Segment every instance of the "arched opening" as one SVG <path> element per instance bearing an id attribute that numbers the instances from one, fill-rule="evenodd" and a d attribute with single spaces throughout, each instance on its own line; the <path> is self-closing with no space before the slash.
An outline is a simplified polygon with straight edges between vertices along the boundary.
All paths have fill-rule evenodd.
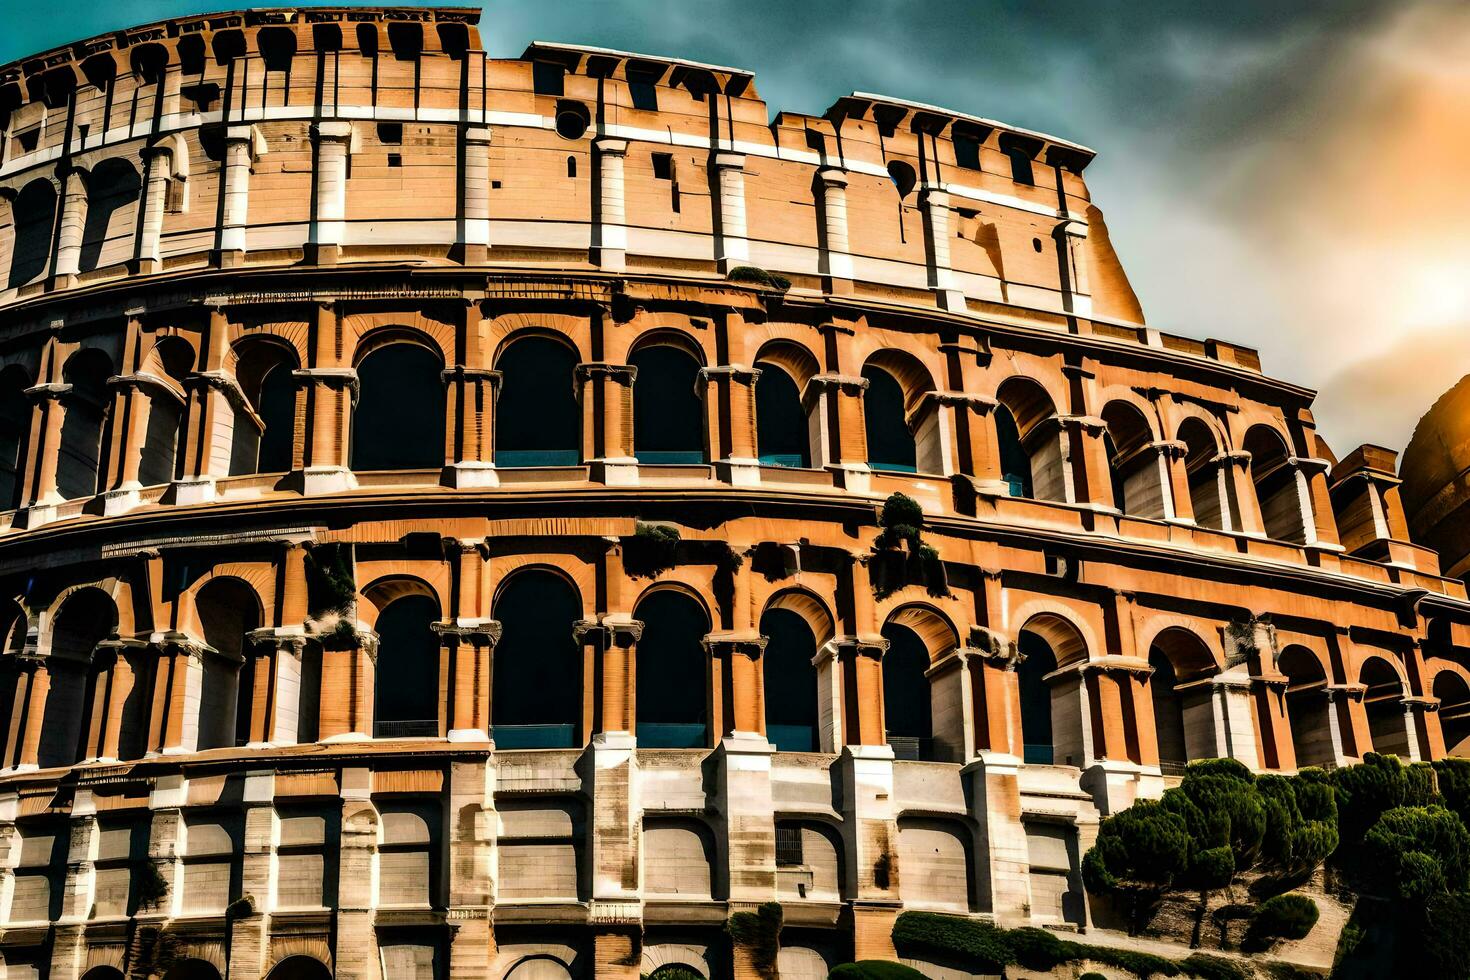
<path id="1" fill-rule="evenodd" d="M 505 980 L 571 980 L 572 974 L 565 964 L 550 956 L 531 956 L 517 962 L 505 976 Z"/>
<path id="2" fill-rule="evenodd" d="M 163 980 L 221 980 L 220 972 L 215 966 L 205 960 L 193 958 L 180 960 L 163 975 Z"/>
<path id="3" fill-rule="evenodd" d="M 628 360 L 637 371 L 633 387 L 634 419 L 634 454 L 641 464 L 691 464 L 704 462 L 704 404 L 700 394 L 699 361 L 683 347 L 656 342 L 636 350 Z"/>
<path id="4" fill-rule="evenodd" d="M 1212 691 L 1209 679 L 1218 668 L 1207 646 L 1196 636 L 1181 628 L 1170 628 L 1161 632 L 1149 649 L 1149 665 L 1154 670 L 1148 681 L 1153 709 L 1160 764 L 1165 771 L 1181 771 L 1188 762 L 1217 756 Z"/>
<path id="5" fill-rule="evenodd" d="M 1327 678 L 1319 660 L 1310 650 L 1299 646 L 1288 646 L 1280 655 L 1276 666 L 1287 679 L 1285 698 L 1296 763 L 1300 767 L 1336 764 L 1337 758 L 1331 732 L 1329 713 L 1332 709 L 1327 692 Z"/>
<path id="6" fill-rule="evenodd" d="M 0 372 L 0 509 L 12 509 L 20 506 L 23 486 L 23 470 L 32 414 L 32 406 L 24 391 L 30 386 L 30 379 L 24 369 L 12 364 Z"/>
<path id="7" fill-rule="evenodd" d="M 1059 433 L 1053 420 L 1056 414 L 1055 404 L 1040 384 L 1028 378 L 1013 377 L 1004 381 L 997 392 L 997 406 L 994 411 L 998 449 L 1004 478 L 1010 485 L 1012 495 L 1044 500 L 1066 501 L 1066 485 Z"/>
<path id="8" fill-rule="evenodd" d="M 900 896 L 906 907 L 965 912 L 971 908 L 972 883 L 971 868 L 972 835 L 968 827 L 958 821 L 926 818 L 902 818 L 898 821 L 899 883 Z"/>
<path id="9" fill-rule="evenodd" d="M 111 404 L 106 382 L 113 373 L 113 365 L 109 357 L 100 350 L 89 348 L 73 354 L 63 367 L 63 381 L 72 387 L 60 399 L 64 412 L 57 469 L 57 491 L 65 500 L 93 496 L 98 492 L 101 462 L 104 457 L 103 435 Z"/>
<path id="10" fill-rule="evenodd" d="M 1255 426 L 1248 431 L 1242 448 L 1251 454 L 1250 470 L 1266 534 L 1269 538 L 1301 544 L 1305 541 L 1302 505 L 1295 467 L 1290 464 L 1286 445 L 1276 431 L 1266 426 Z"/>
<path id="11" fill-rule="evenodd" d="M 68 766 L 82 759 L 97 675 L 92 669 L 93 654 L 98 643 L 112 635 L 117 624 L 117 609 L 111 598 L 99 589 L 86 587 L 70 595 L 56 613 L 46 665 L 49 681 L 37 758 L 39 768 Z"/>
<path id="12" fill-rule="evenodd" d="M 777 885 L 780 901 L 796 900 L 841 901 L 844 880 L 843 869 L 844 848 L 841 837 L 828 824 L 813 820 L 777 820 L 775 827 L 775 859 L 778 872 Z M 780 874 L 783 869 L 806 872 L 803 874 Z"/>
<path id="13" fill-rule="evenodd" d="M 496 366 L 501 375 L 495 415 L 496 464 L 503 467 L 575 466 L 580 460 L 580 406 L 576 396 L 574 375 L 580 356 L 565 342 L 548 337 L 532 335 L 513 340 L 499 357 Z"/>
<path id="14" fill-rule="evenodd" d="M 430 625 L 440 619 L 438 602 L 430 596 L 414 593 L 392 600 L 378 615 L 375 626 L 379 643 L 376 661 L 374 731 L 375 737 L 434 737 L 440 734 L 440 715 L 439 678 L 440 660 L 439 639 Z"/>
<path id="15" fill-rule="evenodd" d="M 768 640 L 762 659 L 762 671 L 767 739 L 780 751 L 813 752 L 818 750 L 818 690 L 816 669 L 813 663 L 817 648 L 817 640 L 808 622 L 796 612 L 781 608 L 771 608 L 764 613 L 760 622 L 760 631 Z"/>
<path id="16" fill-rule="evenodd" d="M 703 643 L 710 629 L 710 620 L 701 605 L 686 593 L 660 588 L 640 601 L 633 616 L 644 624 L 636 649 L 636 737 L 641 748 L 695 748 L 709 745 L 709 655 Z"/>
<path id="17" fill-rule="evenodd" d="M 1373 751 L 1410 757 L 1410 741 L 1404 702 L 1405 689 L 1400 675 L 1389 663 L 1380 657 L 1370 657 L 1363 664 L 1358 680 L 1366 689 L 1362 699 L 1367 716 Z"/>
<path id="18" fill-rule="evenodd" d="M 891 620 L 884 627 L 882 635 L 890 644 L 882 659 L 883 689 L 883 703 L 887 742 L 898 760 L 934 760 L 934 747 L 931 694 L 926 673 L 930 665 L 930 652 L 923 640 L 913 629 Z"/>
<path id="19" fill-rule="evenodd" d="M 917 450 L 914 436 L 908 426 L 903 387 L 893 375 L 876 364 L 864 366 L 862 376 L 869 383 L 862 401 L 869 464 L 874 469 L 907 472 L 917 472 Z"/>
<path id="20" fill-rule="evenodd" d="M 761 373 L 756 382 L 755 391 L 758 455 L 762 464 L 774 466 L 804 468 L 811 465 L 809 424 L 797 383 L 783 367 L 771 362 L 759 364 Z"/>
<path id="21" fill-rule="evenodd" d="M 1106 428 L 1104 439 L 1108 458 L 1115 506 L 1127 514 L 1146 518 L 1161 519 L 1165 518 L 1164 488 L 1158 452 L 1152 448 L 1153 432 L 1141 411 L 1127 402 L 1115 401 L 1105 406 L 1102 415 Z"/>
<path id="22" fill-rule="evenodd" d="M 439 354 L 416 342 L 396 341 L 374 349 L 357 364 L 360 397 L 352 415 L 351 468 L 357 471 L 439 469 L 444 463 L 446 393 L 441 374 L 444 366 Z"/>
<path id="23" fill-rule="evenodd" d="M 312 956 L 302 955 L 287 956 L 274 966 L 268 975 L 267 980 L 332 980 L 332 972 L 327 966 Z"/>
<path id="24" fill-rule="evenodd" d="M 576 746 L 581 713 L 581 663 L 573 626 L 582 618 L 582 602 L 575 588 L 560 575 L 544 570 L 533 569 L 516 573 L 506 583 L 495 602 L 495 617 L 502 625 L 502 636 L 493 652 L 492 735 L 497 748 L 563 748 Z"/>
<path id="25" fill-rule="evenodd" d="M 139 482 L 145 486 L 164 485 L 182 474 L 184 448 L 179 437 L 187 402 L 184 392 L 184 379 L 194 366 L 194 351 L 187 341 L 177 337 L 167 337 L 158 342 L 144 369 L 160 378 L 162 384 L 154 383 L 146 388 L 147 410 L 144 440 L 140 450 Z"/>
<path id="26" fill-rule="evenodd" d="M 9 288 L 17 288 L 35 280 L 47 271 L 50 261 L 57 197 L 55 186 L 49 179 L 37 179 L 22 188 L 13 205 L 14 237 L 8 283 Z"/>
<path id="27" fill-rule="evenodd" d="M 1030 619 L 1017 635 L 1017 646 L 1022 659 L 1017 669 L 1023 741 L 1023 758 L 1026 763 L 1083 766 L 1087 764 L 1083 726 L 1090 723 L 1081 710 L 1082 673 L 1078 670 L 1057 676 L 1057 671 L 1087 658 L 1085 642 L 1074 626 L 1055 614 L 1041 614 Z"/>
<path id="28" fill-rule="evenodd" d="M 235 368 L 236 378 L 254 414 L 253 418 L 237 411 L 232 443 L 230 471 L 232 475 L 288 472 L 293 464 L 297 387 L 294 375 L 299 363 L 294 351 L 286 345 L 260 339 L 240 347 Z"/>
<path id="29" fill-rule="evenodd" d="M 1217 459 L 1220 454 L 1219 444 L 1207 424 L 1198 418 L 1189 417 L 1180 424 L 1177 437 L 1185 446 L 1184 462 L 1194 520 L 1199 526 L 1215 529 L 1225 529 L 1230 514 L 1222 506 L 1221 484 Z"/>
<path id="30" fill-rule="evenodd" d="M 142 182 L 137 170 L 129 160 L 114 156 L 100 162 L 87 177 L 87 207 L 79 259 L 79 271 L 85 272 L 132 259 Z"/>
<path id="31" fill-rule="evenodd" d="M 104 965 L 95 967 L 87 971 L 83 976 L 82 980 L 124 980 L 124 974 L 118 969 L 111 966 Z"/>
<path id="32" fill-rule="evenodd" d="M 1470 758 L 1470 686 L 1462 676 L 1453 670 L 1442 670 L 1433 678 L 1432 695 L 1439 700 L 1438 713 L 1446 754 L 1451 757 Z"/>
<path id="33" fill-rule="evenodd" d="M 210 582 L 200 589 L 195 601 L 204 641 L 213 650 L 204 654 L 199 706 L 197 747 L 201 750 L 242 745 L 248 741 L 254 675 L 246 638 L 248 633 L 260 627 L 262 616 L 259 599 L 251 588 L 237 578 L 220 578 Z"/>

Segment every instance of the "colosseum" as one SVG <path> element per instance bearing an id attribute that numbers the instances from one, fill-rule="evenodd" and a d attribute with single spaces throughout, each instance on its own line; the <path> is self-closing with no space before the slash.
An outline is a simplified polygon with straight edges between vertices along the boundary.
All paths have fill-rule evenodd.
<path id="1" fill-rule="evenodd" d="M 540 41 L 512 60 L 485 56 L 474 9 L 316 9 L 184 17 L 83 41 L 0 69 L 0 473 L 4 648 L 0 679 L 0 950 L 5 980 L 318 980 L 634 979 L 678 964 L 710 979 L 769 975 L 725 928 L 731 914 L 781 902 L 780 977 L 817 978 L 850 958 L 895 958 L 890 928 L 903 908 L 1095 932 L 1078 869 L 1103 817 L 1172 783 L 1187 760 L 1230 756 L 1259 771 L 1348 764 L 1370 751 L 1437 760 L 1470 740 L 1470 601 L 1433 551 L 1411 542 L 1391 450 L 1366 445 L 1337 458 L 1314 429 L 1311 390 L 1265 376 L 1254 350 L 1148 327 L 1083 178 L 1094 151 L 1070 141 L 939 107 L 854 92 L 818 115 L 769 111 L 746 70 Z"/>

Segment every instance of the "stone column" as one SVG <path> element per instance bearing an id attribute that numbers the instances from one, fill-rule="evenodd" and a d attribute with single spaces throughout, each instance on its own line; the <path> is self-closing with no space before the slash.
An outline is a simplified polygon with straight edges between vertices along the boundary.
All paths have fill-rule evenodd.
<path id="1" fill-rule="evenodd" d="M 618 733 L 632 735 L 636 727 L 636 645 L 642 633 L 643 623 L 621 614 L 603 615 L 601 622 L 585 619 L 574 625 L 573 636 L 582 648 L 592 645 L 598 702 L 595 706 L 592 727 L 596 733 Z"/>
<path id="2" fill-rule="evenodd" d="M 885 744 L 845 745 L 835 767 L 835 776 L 840 780 L 845 851 L 845 880 L 843 893 L 851 896 L 854 954 L 856 959 L 879 957 L 896 959 L 891 940 L 892 924 L 898 912 L 903 870 L 899 860 L 897 816 L 894 804 L 893 750 Z"/>
<path id="3" fill-rule="evenodd" d="M 933 708 L 932 727 L 936 761 L 965 763 L 974 756 L 976 749 L 976 705 L 974 696 L 976 684 L 973 674 L 980 668 L 966 651 L 956 648 L 926 670 Z"/>
<path id="4" fill-rule="evenodd" d="M 1107 426 L 1096 416 L 1058 415 L 1056 419 L 1061 429 L 1063 473 L 1066 484 L 1066 500 L 1071 503 L 1088 504 L 1107 509 L 1116 509 L 1113 498 L 1110 471 L 1103 438 Z"/>
<path id="5" fill-rule="evenodd" d="M 246 655 L 255 658 L 248 748 L 297 744 L 299 736 L 302 671 L 302 660 L 306 639 L 302 627 L 284 628 L 264 627 L 247 634 L 248 647 Z"/>
<path id="6" fill-rule="evenodd" d="M 1151 443 L 1144 448 L 1156 452 L 1163 498 L 1164 520 L 1194 525 L 1195 519 L 1186 463 L 1187 455 L 1187 444 L 1176 440 L 1159 440 Z"/>
<path id="7" fill-rule="evenodd" d="M 431 624 L 433 629 L 440 636 L 441 654 L 447 666 L 448 690 L 444 692 L 445 708 L 441 728 L 451 742 L 482 742 L 491 740 L 491 705 L 493 654 L 502 634 L 501 624 L 491 618 Z"/>
<path id="8" fill-rule="evenodd" d="M 717 215 L 716 261 L 722 273 L 749 262 L 745 196 L 745 155 L 738 153 L 718 151 L 711 156 L 711 167 L 715 172 L 716 209 Z"/>
<path id="9" fill-rule="evenodd" d="M 967 308 L 963 292 L 957 287 L 954 274 L 950 266 L 950 247 L 949 238 L 950 218 L 949 195 L 943 184 L 929 184 L 920 190 L 919 201 L 923 214 L 927 250 L 929 287 L 934 291 L 939 307 L 952 312 L 964 312 Z"/>
<path id="10" fill-rule="evenodd" d="M 492 132 L 489 126 L 467 126 L 461 132 L 465 144 L 463 178 L 464 215 L 461 236 L 461 260 L 465 265 L 482 264 L 487 261 L 490 243 L 490 221 L 491 213 L 489 197 L 490 177 L 490 165 L 489 161 Z"/>
<path id="11" fill-rule="evenodd" d="M 4 759 L 5 768 L 18 771 L 36 770 L 41 729 L 51 678 L 44 664 L 44 658 L 31 653 L 16 655 L 17 682 Z"/>
<path id="12" fill-rule="evenodd" d="M 887 641 L 880 638 L 843 637 L 838 640 L 837 647 L 842 683 L 843 725 L 844 743 L 849 746 L 879 747 L 887 749 L 884 708 L 881 659 L 887 649 Z"/>
<path id="13" fill-rule="evenodd" d="M 1161 777 L 1157 775 L 1157 750 L 1151 712 L 1144 716 L 1142 707 L 1148 698 L 1147 681 L 1152 671 L 1147 662 L 1133 657 L 1110 655 L 1074 665 L 1085 696 L 1081 698 L 1085 769 L 1081 787 L 1092 795 L 1097 808 L 1106 815 L 1126 808 L 1141 795 L 1155 796 L 1162 791 Z M 1153 761 L 1145 762 L 1145 747 Z"/>
<path id="14" fill-rule="evenodd" d="M 112 475 L 111 485 L 102 493 L 105 516 L 113 516 L 127 512 L 140 502 L 140 467 L 152 406 L 152 398 L 145 388 L 164 388 L 159 397 L 175 397 L 157 378 L 141 373 L 110 378 L 108 383 L 114 390 L 114 416 L 121 419 L 120 437 L 115 435 L 110 471 Z"/>
<path id="15" fill-rule="evenodd" d="M 342 813 L 339 857 L 336 929 L 333 963 L 335 976 L 360 980 L 382 980 L 378 941 L 374 926 L 376 900 L 375 879 L 379 816 L 371 801 L 372 771 L 366 768 L 347 768 L 341 772 Z"/>
<path id="16" fill-rule="evenodd" d="M 718 727 L 717 736 L 765 740 L 764 696 L 761 658 L 767 641 L 763 636 L 741 633 L 714 633 L 705 639 L 704 648 L 713 661 L 720 681 L 717 699 L 719 710 L 713 720 Z"/>
<path id="17" fill-rule="evenodd" d="M 822 253 L 819 260 L 821 272 L 829 278 L 830 291 L 836 293 L 851 293 L 854 266 L 850 253 L 847 198 L 848 174 L 839 168 L 823 167 L 817 171 L 816 179 L 820 189 L 821 215 L 823 226 Z"/>
<path id="18" fill-rule="evenodd" d="M 264 424 L 233 376 L 221 370 L 207 370 L 191 373 L 183 380 L 189 398 L 188 423 L 181 432 L 198 433 L 200 437 L 191 436 L 187 449 L 183 476 L 174 482 L 175 502 L 182 505 L 207 502 L 215 499 L 217 480 L 228 476 L 235 428 L 243 426 L 254 427 L 256 441 L 264 430 Z"/>
<path id="19" fill-rule="evenodd" d="M 347 465 L 348 446 L 352 410 L 357 400 L 358 382 L 356 369 L 346 367 L 316 367 L 296 370 L 293 376 L 306 392 L 306 456 L 303 469 L 303 493 L 309 496 L 341 492 L 356 488 L 356 480 Z"/>
<path id="20" fill-rule="evenodd" d="M 203 674 L 203 652 L 199 643 L 181 633 L 154 634 L 151 645 L 157 652 L 149 730 L 148 756 L 192 753 L 197 749 L 199 713 Z"/>
<path id="21" fill-rule="evenodd" d="M 633 454 L 633 424 L 632 389 L 637 373 L 635 366 L 588 362 L 577 365 L 576 372 L 582 420 L 582 457 L 591 465 L 591 478 L 609 485 L 632 486 L 638 483 L 637 459 Z"/>
<path id="22" fill-rule="evenodd" d="M 264 152 L 265 142 L 255 127 L 247 125 L 226 126 L 224 133 L 225 156 L 222 180 L 223 204 L 216 263 L 224 268 L 242 264 L 247 245 L 250 179 L 257 156 Z"/>
<path id="23" fill-rule="evenodd" d="M 754 486 L 760 483 L 755 406 L 755 387 L 762 370 L 741 365 L 722 365 L 700 369 L 700 377 L 705 387 L 703 403 L 716 406 L 717 417 L 708 428 L 710 432 L 711 454 L 720 478 L 734 485 Z"/>
<path id="24" fill-rule="evenodd" d="M 1221 452 L 1214 460 L 1217 465 L 1221 490 L 1222 510 L 1222 525 L 1224 529 L 1256 537 L 1265 537 L 1264 524 L 1250 471 L 1251 453 L 1243 450 Z"/>
<path id="25" fill-rule="evenodd" d="M 64 397 L 73 387 L 65 383 L 41 383 L 24 391 L 34 403 L 27 456 L 28 463 L 21 503 L 26 512 L 25 527 L 35 528 L 54 518 L 56 505 L 64 501 L 58 490 L 57 470 L 60 453 L 61 434 L 66 412 Z"/>
<path id="26" fill-rule="evenodd" d="M 144 165 L 144 191 L 143 206 L 139 218 L 140 231 L 137 239 L 136 262 L 138 274 L 149 274 L 161 271 L 161 241 L 169 181 L 172 173 L 173 151 L 168 144 L 158 144 L 144 149 L 142 153 Z"/>
<path id="27" fill-rule="evenodd" d="M 826 373 L 812 376 L 803 395 L 808 416 L 817 418 L 820 456 L 816 462 L 833 474 L 837 485 L 856 493 L 867 493 L 871 485 L 871 470 L 867 461 L 866 434 L 863 415 L 863 396 L 868 386 L 867 378 Z"/>
<path id="28" fill-rule="evenodd" d="M 594 157 L 598 170 L 598 201 L 592 236 L 592 247 L 596 264 L 606 272 L 623 272 L 626 267 L 627 240 L 624 180 L 624 161 L 628 144 L 623 140 L 601 138 L 594 141 Z"/>
<path id="29" fill-rule="evenodd" d="M 69 837 L 66 870 L 60 906 L 60 914 L 53 927 L 51 960 L 48 978 L 52 980 L 75 980 L 84 974 L 87 949 L 85 938 L 86 923 L 90 919 L 95 885 L 95 854 L 98 831 L 94 804 L 89 791 L 80 790 L 68 825 Z"/>
<path id="30" fill-rule="evenodd" d="M 1416 750 L 1417 759 L 1424 761 L 1435 761 L 1445 758 L 1447 753 L 1439 717 L 1440 700 L 1431 696 L 1409 696 L 1404 699 L 1412 747 Z"/>
<path id="31" fill-rule="evenodd" d="M 61 174 L 61 215 L 58 233 L 53 278 L 61 284 L 69 283 L 79 272 L 81 250 L 88 208 L 87 189 L 81 171 L 71 167 Z"/>
<path id="32" fill-rule="evenodd" d="M 1294 470 L 1300 499 L 1305 546 L 1332 551 L 1342 551 L 1328 487 L 1328 472 L 1332 464 L 1325 459 L 1293 456 L 1288 461 Z"/>
<path id="33" fill-rule="evenodd" d="M 135 639 L 101 641 L 93 652 L 93 669 L 97 671 L 89 717 L 89 727 L 84 758 L 111 761 L 119 759 L 126 703 L 138 681 L 128 654 L 146 658 L 149 654 L 146 644 Z"/>
<path id="34" fill-rule="evenodd" d="M 458 365 L 441 373 L 448 390 L 448 415 L 454 429 L 449 433 L 452 459 L 448 474 L 450 485 L 459 488 L 494 487 L 499 485 L 494 460 L 495 406 L 502 378 L 501 372 L 483 368 L 474 368 Z"/>
<path id="35" fill-rule="evenodd" d="M 1062 284 L 1062 304 L 1065 312 L 1083 317 L 1092 316 L 1087 246 L 1088 226 L 1084 221 L 1068 218 L 1057 225 L 1053 233 L 1065 273 L 1065 278 Z"/>
<path id="36" fill-rule="evenodd" d="M 324 121 L 313 124 L 312 133 L 316 154 L 314 187 L 315 219 L 311 241 L 307 250 L 309 259 L 319 265 L 334 265 L 338 260 L 345 237 L 345 223 L 347 164 L 352 147 L 353 130 L 351 123 L 343 121 Z"/>
<path id="37" fill-rule="evenodd" d="M 349 635 L 334 633 L 317 637 L 322 646 L 322 675 L 320 689 L 319 741 L 356 741 L 373 737 L 373 720 L 375 669 L 378 637 L 370 631 L 356 626 Z"/>
<path id="38" fill-rule="evenodd" d="M 494 806 L 495 772 L 493 764 L 482 757 L 472 757 L 451 763 L 449 770 L 450 811 L 458 816 L 449 825 L 449 867 L 455 872 L 448 876 L 448 905 L 446 919 L 450 928 L 449 969 L 443 974 L 456 980 L 489 980 L 491 963 L 496 955 L 492 923 L 494 850 L 498 827 Z"/>
<path id="39" fill-rule="evenodd" d="M 273 807 L 275 770 L 246 771 L 243 782 L 242 805 L 244 816 L 243 841 L 240 855 L 241 871 L 241 900 L 236 906 L 229 931 L 229 963 L 231 980 L 261 980 L 269 958 L 269 913 L 272 893 L 272 869 L 276 831 L 276 813 Z"/>
<path id="40" fill-rule="evenodd" d="M 1286 695 L 1289 679 L 1273 671 L 1270 675 L 1264 672 L 1252 678 L 1251 695 L 1260 732 L 1261 756 L 1261 768 L 1269 770 L 1291 770 L 1298 767 L 1287 710 Z"/>

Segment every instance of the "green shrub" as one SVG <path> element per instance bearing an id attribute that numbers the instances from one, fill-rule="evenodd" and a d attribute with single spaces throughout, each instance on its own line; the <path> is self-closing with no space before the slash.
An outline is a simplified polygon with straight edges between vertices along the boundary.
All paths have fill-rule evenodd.
<path id="1" fill-rule="evenodd" d="M 634 578 L 655 578 L 663 572 L 675 567 L 677 560 L 677 549 L 681 536 L 677 527 L 667 525 L 637 522 L 633 536 L 622 539 L 624 570 Z"/>
<path id="2" fill-rule="evenodd" d="M 1142 800 L 1103 821 L 1094 847 L 1088 851 L 1082 863 L 1083 880 L 1088 890 L 1096 894 L 1116 896 L 1127 905 L 1130 932 L 1137 932 L 1156 900 L 1187 867 L 1191 843 L 1185 819 L 1158 801 Z"/>
<path id="3" fill-rule="evenodd" d="M 1286 894 L 1272 897 L 1261 903 L 1255 910 L 1247 934 L 1247 945 L 1253 948 L 1265 948 L 1274 939 L 1298 940 L 1306 937 L 1317 923 L 1320 913 L 1317 904 L 1307 896 L 1299 894 Z"/>
<path id="4" fill-rule="evenodd" d="M 691 968 L 678 965 L 669 965 L 658 968 L 651 974 L 647 976 L 647 980 L 704 980 L 703 976 Z"/>
<path id="5" fill-rule="evenodd" d="M 1106 976 L 1100 973 L 1093 971 L 1089 971 L 1080 975 L 1079 980 L 1109 980 Z"/>
<path id="6" fill-rule="evenodd" d="M 1038 928 L 1023 927 L 1008 931 L 1005 936 L 1010 945 L 1015 962 L 1028 969 L 1040 971 L 1050 971 L 1060 964 L 1075 958 L 1076 944 L 1064 941 L 1054 934 Z"/>
<path id="7" fill-rule="evenodd" d="M 1232 960 L 1206 954 L 1194 953 L 1179 963 L 1185 973 L 1204 980 L 1252 980 L 1252 973 Z"/>
<path id="8" fill-rule="evenodd" d="M 309 548 L 305 555 L 305 566 L 310 613 L 315 619 L 331 613 L 344 614 L 350 611 L 356 599 L 356 584 L 350 561 L 350 549 L 344 544 L 321 544 Z"/>
<path id="9" fill-rule="evenodd" d="M 998 973 L 1015 958 L 1005 931 L 987 923 L 937 913 L 905 912 L 898 916 L 892 934 L 895 945 L 901 952 L 959 958 L 967 963 L 973 972 Z"/>
<path id="10" fill-rule="evenodd" d="M 829 973 L 828 980 L 924 980 L 924 974 L 903 964 L 878 960 L 867 960 L 839 965 Z"/>
<path id="11" fill-rule="evenodd" d="M 1410 787 L 1411 776 L 1397 757 L 1367 753 L 1360 764 L 1333 770 L 1331 781 L 1335 794 L 1339 817 L 1339 841 L 1335 853 L 1338 862 L 1351 871 L 1357 870 L 1361 846 L 1367 833 L 1384 813 L 1397 807 L 1408 805 L 1428 805 L 1439 801 L 1438 795 L 1422 786 L 1422 770 L 1415 771 L 1412 795 Z"/>
<path id="12" fill-rule="evenodd" d="M 1157 955 L 1111 947 L 1071 944 L 1076 947 L 1078 955 L 1073 958 L 1088 960 L 1128 971 L 1141 978 L 1157 976 L 1174 977 L 1182 972 L 1179 965 L 1173 961 Z"/>
<path id="13" fill-rule="evenodd" d="M 778 290 L 784 292 L 790 288 L 791 282 L 787 277 L 758 267 L 750 266 L 738 266 L 731 269 L 727 275 L 728 280 L 739 282 L 746 282 Z"/>
<path id="14" fill-rule="evenodd" d="M 1363 841 L 1361 870 L 1365 881 L 1382 896 L 1422 903 L 1439 894 L 1470 889 L 1470 834 L 1458 816 L 1438 805 L 1416 807 L 1399 807 L 1386 811 L 1366 834 Z"/>
<path id="15" fill-rule="evenodd" d="M 782 906 L 775 902 L 768 902 L 759 906 L 755 912 L 738 912 L 731 914 L 727 922 L 726 931 L 735 945 L 748 948 L 751 952 L 752 964 L 758 975 L 769 980 L 775 980 L 780 944 L 779 939 L 784 917 Z"/>
<path id="16" fill-rule="evenodd" d="M 1444 806 L 1457 814 L 1466 825 L 1470 828 L 1470 760 L 1462 759 L 1443 759 L 1432 764 L 1436 777 L 1438 788 L 1442 796 Z"/>
<path id="17" fill-rule="evenodd" d="M 1190 764 L 1179 787 L 1165 793 L 1165 805 L 1179 812 L 1189 826 L 1193 848 L 1187 876 L 1195 886 L 1204 889 L 1225 887 L 1237 873 L 1253 868 L 1260 853 L 1266 829 L 1266 811 L 1249 769 L 1235 759 L 1204 760 Z M 1221 848 L 1230 848 L 1229 860 L 1219 852 Z M 1194 806 L 1183 805 L 1184 798 Z"/>
<path id="18" fill-rule="evenodd" d="M 1427 977 L 1461 978 L 1470 976 L 1470 894 L 1437 895 L 1428 904 L 1425 915 L 1419 918 L 1420 927 L 1414 946 L 1417 950 L 1419 976 Z"/>

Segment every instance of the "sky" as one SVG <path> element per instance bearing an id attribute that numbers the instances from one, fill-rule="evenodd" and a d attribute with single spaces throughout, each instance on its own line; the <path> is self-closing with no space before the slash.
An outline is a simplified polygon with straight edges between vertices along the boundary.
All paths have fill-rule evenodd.
<path id="1" fill-rule="evenodd" d="M 820 113 L 839 96 L 860 89 L 930 103 L 1067 137 L 1099 151 L 1086 176 L 1152 327 L 1186 336 L 1215 337 L 1260 348 L 1266 373 L 1320 390 L 1315 409 L 1320 431 L 1340 456 L 1365 441 L 1400 449 L 1434 398 L 1470 370 L 1470 4 L 1462 0 L 1246 0 L 1210 3 L 1193 0 L 637 0 L 491 0 L 480 25 L 491 56 L 516 56 L 535 38 L 610 47 L 745 67 L 771 109 Z M 228 0 L 0 0 L 0 64 L 107 30 L 228 6 Z"/>

